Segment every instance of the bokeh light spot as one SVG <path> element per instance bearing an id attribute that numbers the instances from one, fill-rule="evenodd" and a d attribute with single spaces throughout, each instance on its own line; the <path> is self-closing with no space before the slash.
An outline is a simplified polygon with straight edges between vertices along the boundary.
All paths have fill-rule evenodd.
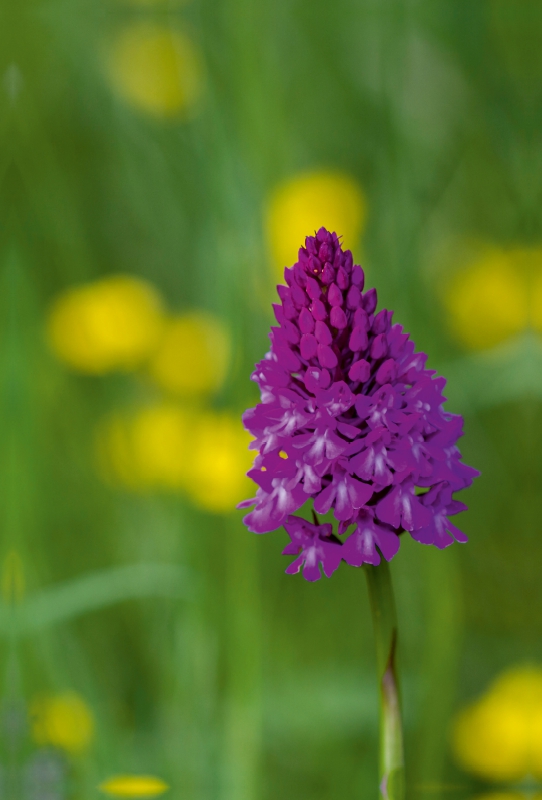
<path id="1" fill-rule="evenodd" d="M 246 475 L 253 462 L 256 453 L 247 449 L 252 437 L 245 431 L 239 418 L 227 412 L 198 411 L 171 404 L 158 404 L 143 408 L 131 415 L 114 414 L 107 418 L 98 426 L 96 440 L 99 474 L 108 484 L 136 492 L 170 491 L 187 495 L 195 505 L 213 513 L 228 513 L 255 488 Z"/>
<path id="2" fill-rule="evenodd" d="M 530 295 L 530 308 L 531 324 L 534 330 L 542 334 L 542 250 L 538 252 L 540 257 L 539 258 L 538 269 L 533 273 L 532 284 Z"/>
<path id="3" fill-rule="evenodd" d="M 137 798 L 154 797 L 162 794 L 170 788 L 162 779 L 157 777 L 148 775 L 118 775 L 110 778 L 103 782 L 99 787 L 101 791 L 114 797 Z"/>
<path id="4" fill-rule="evenodd" d="M 191 458 L 191 466 L 187 486 L 188 492 L 195 504 L 204 509 L 216 513 L 226 513 L 234 510 L 235 506 L 247 496 L 247 492 L 254 492 L 254 484 L 246 477 L 246 473 L 251 467 L 256 451 L 249 451 L 248 446 L 253 437 L 243 428 L 240 419 L 227 413 L 206 413 L 201 415 L 195 427 Z"/>
<path id="5" fill-rule="evenodd" d="M 455 338 L 468 349 L 484 349 L 496 345 L 523 330 L 529 324 L 529 304 L 527 280 L 518 264 L 517 255 L 495 249 L 485 254 L 467 269 L 460 272 L 455 276 L 449 288 L 447 299 L 450 328 Z"/>
<path id="6" fill-rule="evenodd" d="M 119 95 L 130 105 L 155 117 L 174 117 L 192 110 L 201 94 L 202 86 L 202 72 L 201 59 L 195 45 L 186 34 L 177 28 L 141 21 L 124 28 L 112 42 L 107 59 L 107 72 L 112 85 Z"/>
<path id="7" fill-rule="evenodd" d="M 365 223 L 366 215 L 366 200 L 360 187 L 353 178 L 340 172 L 322 170 L 299 174 L 281 183 L 273 192 L 267 211 L 266 226 L 273 259 L 282 281 L 284 266 L 290 266 L 296 261 L 299 247 L 307 235 L 311 235 L 322 226 L 342 236 L 345 246 L 350 248 L 356 245 Z"/>
<path id="8" fill-rule="evenodd" d="M 230 361 L 230 338 L 227 330 L 220 320 L 210 314 L 202 312 L 191 312 L 168 321 L 159 346 L 150 363 L 150 374 L 160 388 L 166 391 L 183 396 L 203 394 L 216 391 L 224 381 Z"/>
<path id="9" fill-rule="evenodd" d="M 72 691 L 68 691 L 57 695 L 43 695 L 35 698 L 31 706 L 30 713 L 32 721 L 32 734 L 35 741 L 41 745 L 51 745 L 59 748 L 71 754 L 78 754 L 87 749 L 92 740 L 94 732 L 94 720 L 93 715 L 88 705 L 80 695 Z"/>
<path id="10" fill-rule="evenodd" d="M 118 275 L 109 277 L 80 286 L 69 288 L 58 297 L 51 307 L 47 324 L 47 332 L 50 345 L 57 357 L 75 370 L 90 374 L 102 374 L 116 370 L 127 370 L 136 368 L 147 358 L 156 345 L 162 331 L 163 321 L 161 300 L 154 288 L 145 281 L 129 276 Z"/>
<path id="11" fill-rule="evenodd" d="M 132 415 L 112 414 L 98 427 L 96 439 L 99 473 L 108 484 L 121 486 L 129 490 L 145 492 L 156 489 L 179 491 L 183 489 L 189 467 L 189 453 L 193 414 L 173 404 L 163 403 L 142 408 Z"/>
<path id="12" fill-rule="evenodd" d="M 542 777 L 542 670 L 535 667 L 515 667 L 502 675 L 492 684 L 486 694 L 459 713 L 454 724 L 452 734 L 452 746 L 458 762 L 465 770 L 481 778 L 498 781 L 515 781 L 527 776 Z"/>

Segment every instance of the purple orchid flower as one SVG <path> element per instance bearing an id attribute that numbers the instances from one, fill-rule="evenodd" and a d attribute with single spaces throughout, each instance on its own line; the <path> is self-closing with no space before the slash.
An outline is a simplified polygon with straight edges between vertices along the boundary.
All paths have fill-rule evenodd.
<path id="1" fill-rule="evenodd" d="M 445 380 L 425 368 L 426 354 L 416 353 L 414 344 L 399 324 L 392 324 L 392 312 L 384 309 L 376 313 L 377 297 L 375 288 L 363 293 L 365 275 L 348 250 L 343 251 L 337 235 L 321 228 L 316 235 L 307 237 L 295 265 L 284 270 L 286 284 L 277 287 L 281 303 L 273 306 L 278 325 L 270 330 L 271 348 L 251 376 L 260 387 L 262 403 L 244 413 L 243 424 L 255 438 L 251 446 L 259 451 L 249 475 L 259 485 L 255 498 L 240 503 L 240 507 L 254 507 L 243 520 L 251 532 L 265 533 L 284 525 L 292 540 L 283 553 L 298 555 L 286 572 L 300 572 L 310 581 L 333 574 L 342 560 L 353 566 L 380 563 L 380 554 L 389 561 L 399 549 L 399 535 L 406 530 L 416 541 L 442 548 L 468 539 L 448 518 L 467 507 L 452 498 L 452 493 L 470 485 L 479 472 L 463 463 L 455 442 L 462 434 L 463 418 L 443 410 Z M 331 508 L 339 522 L 338 535 L 355 526 L 345 542 L 333 535 L 331 524 L 318 525 L 293 515 L 311 498 L 316 512 L 326 514 Z"/>

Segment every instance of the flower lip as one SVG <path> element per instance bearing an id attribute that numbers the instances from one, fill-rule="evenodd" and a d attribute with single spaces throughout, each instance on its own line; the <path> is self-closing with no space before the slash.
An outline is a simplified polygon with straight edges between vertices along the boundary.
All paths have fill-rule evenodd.
<path id="1" fill-rule="evenodd" d="M 383 309 L 376 313 L 377 297 L 375 288 L 364 292 L 364 274 L 349 250 L 343 250 L 337 235 L 321 227 L 315 236 L 308 236 L 295 265 L 284 270 L 286 285 L 277 286 L 281 304 L 274 309 L 279 326 L 272 329 L 270 352 L 257 364 L 252 377 L 259 385 L 263 401 L 244 415 L 244 424 L 255 438 L 254 446 L 259 452 L 252 474 L 260 484 L 245 522 L 249 529 L 260 534 L 284 525 L 293 539 L 286 552 L 299 555 L 287 571 L 301 570 L 308 580 L 334 572 L 341 558 L 356 567 L 363 563 L 378 563 L 379 551 L 387 560 L 397 552 L 399 534 L 406 529 L 415 540 L 440 547 L 467 539 L 447 518 L 466 507 L 451 498 L 453 492 L 469 486 L 478 472 L 462 463 L 456 443 L 462 431 L 462 417 L 443 411 L 445 381 L 424 367 L 427 355 L 415 352 L 415 346 L 399 324 L 392 324 L 392 312 Z M 354 524 L 355 530 L 343 544 L 320 526 L 316 531 L 293 514 L 311 497 L 318 513 L 332 509 L 342 531 Z M 430 489 L 422 498 L 414 493 L 416 485 Z M 289 453 L 287 461 L 276 457 L 281 450 Z"/>

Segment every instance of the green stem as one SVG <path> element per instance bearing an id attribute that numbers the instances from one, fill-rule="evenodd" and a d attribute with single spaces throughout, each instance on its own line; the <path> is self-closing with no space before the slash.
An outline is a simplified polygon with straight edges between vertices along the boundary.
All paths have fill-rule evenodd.
<path id="1" fill-rule="evenodd" d="M 389 564 L 383 558 L 378 566 L 363 565 L 367 578 L 370 602 L 374 625 L 377 662 L 380 708 L 380 732 L 379 775 L 380 797 L 386 800 L 404 800 L 404 757 L 399 684 L 396 665 L 397 633 L 397 621 Z"/>

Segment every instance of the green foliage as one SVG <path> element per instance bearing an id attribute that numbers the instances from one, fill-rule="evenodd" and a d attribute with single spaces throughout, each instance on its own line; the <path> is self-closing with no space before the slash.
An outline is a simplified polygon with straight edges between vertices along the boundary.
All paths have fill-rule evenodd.
<path id="1" fill-rule="evenodd" d="M 391 568 L 396 586 L 406 726 L 407 780 L 412 792 L 423 786 L 472 785 L 454 766 L 448 749 L 448 728 L 453 709 L 483 690 L 500 668 L 525 659 L 541 659 L 542 585 L 540 581 L 541 375 L 539 334 L 529 333 L 490 352 L 465 354 L 449 332 L 442 296 L 453 271 L 463 267 L 464 242 L 530 247 L 540 244 L 540 6 L 535 2 L 467 1 L 277 0 L 147 0 L 3 0 L 0 33 L 3 79 L 0 88 L 0 518 L 4 603 L 0 608 L 1 761 L 18 782 L 36 752 L 25 715 L 34 695 L 74 690 L 84 697 L 96 720 L 95 740 L 88 751 L 66 762 L 71 796 L 90 799 L 104 777 L 123 772 L 157 774 L 184 800 L 353 799 L 374 792 L 377 776 L 377 709 L 372 631 L 362 571 L 345 568 L 314 585 L 284 574 L 283 532 L 256 538 L 243 529 L 239 512 L 226 516 L 205 514 L 178 497 L 130 494 L 104 485 L 95 469 L 92 431 L 105 414 L 155 397 L 144 375 L 85 376 L 71 373 L 49 352 L 44 333 L 48 307 L 64 288 L 112 273 L 134 274 L 154 283 L 173 310 L 204 309 L 223 317 L 231 329 L 236 354 L 229 377 L 212 404 L 235 412 L 255 402 L 249 371 L 266 350 L 275 276 L 263 223 L 268 198 L 278 182 L 306 169 L 344 170 L 360 184 L 368 200 L 368 222 L 361 242 L 351 243 L 381 299 L 448 380 L 450 410 L 466 414 L 464 457 L 484 473 L 464 499 L 472 509 L 459 519 L 471 542 L 440 553 L 405 540 Z M 148 22 L 183 31 L 200 51 L 202 92 L 191 114 L 162 118 L 130 103 L 112 84 L 103 54 L 126 25 Z M 19 733 L 6 722 L 15 708 L 22 721 Z"/>

